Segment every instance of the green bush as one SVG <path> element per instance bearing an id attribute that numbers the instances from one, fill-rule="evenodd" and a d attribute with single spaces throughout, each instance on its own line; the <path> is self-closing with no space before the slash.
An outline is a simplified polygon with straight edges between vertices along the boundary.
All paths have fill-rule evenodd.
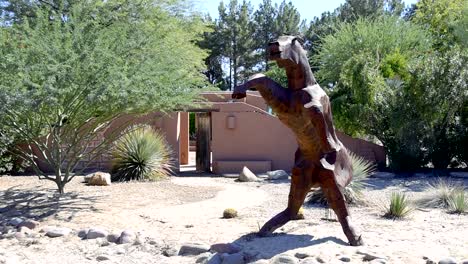
<path id="1" fill-rule="evenodd" d="M 391 194 L 391 196 L 390 203 L 388 207 L 386 207 L 386 212 L 384 216 L 384 217 L 394 219 L 404 218 L 405 217 L 413 211 L 413 208 L 412 208 L 409 200 L 405 194 L 399 192 L 395 192 Z"/>
<path id="2" fill-rule="evenodd" d="M 345 199 L 348 204 L 361 204 L 365 203 L 364 198 L 362 192 L 366 185 L 365 181 L 369 176 L 375 172 L 375 166 L 372 162 L 368 161 L 361 157 L 360 157 L 353 153 L 350 153 L 350 158 L 353 170 L 353 179 L 348 186 L 344 187 L 344 193 Z M 327 205 L 328 203 L 324 194 L 322 190 L 319 188 L 310 192 L 310 193 L 307 199 L 307 203 L 318 203 L 323 205 Z"/>
<path id="3" fill-rule="evenodd" d="M 448 201 L 450 211 L 454 213 L 456 213 L 461 214 L 466 212 L 468 207 L 468 201 L 466 196 L 465 195 L 465 191 L 462 189 L 453 192 Z"/>
<path id="4" fill-rule="evenodd" d="M 148 126 L 132 129 L 118 140 L 115 145 L 113 152 L 112 171 L 112 181 L 148 180 L 154 180 L 171 174 L 171 151 L 164 138 L 161 134 L 155 132 Z"/>

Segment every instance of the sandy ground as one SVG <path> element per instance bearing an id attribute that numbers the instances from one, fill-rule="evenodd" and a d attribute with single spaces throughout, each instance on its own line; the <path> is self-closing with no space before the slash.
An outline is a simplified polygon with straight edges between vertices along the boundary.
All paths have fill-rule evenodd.
<path id="1" fill-rule="evenodd" d="M 72 228 L 76 232 L 82 228 L 101 227 L 111 232 L 129 229 L 140 233 L 141 245 L 102 245 L 102 240 L 81 240 L 75 235 L 58 238 L 47 238 L 40 234 L 34 239 L 0 239 L 0 262 L 15 263 L 97 263 L 96 257 L 104 254 L 110 258 L 106 263 L 195 263 L 197 257 L 166 257 L 160 254 L 165 247 L 179 248 L 182 244 L 192 242 L 208 244 L 237 242 L 251 260 L 270 259 L 276 255 L 285 253 L 293 256 L 297 253 L 320 258 L 326 263 L 343 263 L 337 259 L 344 255 L 348 256 L 352 263 L 363 263 L 363 256 L 358 251 L 367 251 L 386 258 L 388 263 L 426 263 L 425 257 L 437 261 L 444 257 L 452 257 L 460 261 L 468 258 L 468 215 L 450 214 L 440 209 L 429 209 L 415 210 L 408 219 L 395 221 L 382 218 L 383 208 L 391 192 L 397 190 L 407 192 L 413 200 L 423 196 L 427 183 L 434 178 L 369 179 L 370 186 L 364 192 L 368 205 L 350 208 L 354 223 L 361 231 L 366 245 L 361 247 L 349 247 L 339 223 L 323 219 L 327 210 L 320 207 L 305 207 L 306 219 L 288 223 L 272 237 L 260 238 L 249 234 L 257 231 L 263 223 L 286 206 L 289 187 L 289 181 L 239 183 L 227 178 L 191 177 L 175 177 L 159 182 L 147 183 L 120 183 L 105 187 L 87 186 L 78 178 L 66 186 L 67 193 L 58 199 L 54 193 L 55 186 L 52 182 L 40 181 L 35 177 L 11 177 L 5 176 L 0 178 L 0 208 L 4 209 L 0 216 L 0 222 L 15 216 L 37 219 L 42 226 L 51 225 Z M 221 219 L 223 209 L 231 207 L 238 210 L 240 217 L 233 219 Z M 467 186 L 468 180 L 458 180 L 459 185 Z"/>

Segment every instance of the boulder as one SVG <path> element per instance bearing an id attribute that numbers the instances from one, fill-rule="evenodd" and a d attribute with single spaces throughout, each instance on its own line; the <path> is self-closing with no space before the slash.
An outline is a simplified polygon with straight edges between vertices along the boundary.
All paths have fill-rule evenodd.
<path id="1" fill-rule="evenodd" d="M 78 237 L 83 238 L 81 239 L 86 239 L 87 235 L 89 231 L 89 229 L 83 229 L 78 232 Z"/>
<path id="2" fill-rule="evenodd" d="M 269 171 L 267 172 L 268 178 L 266 179 L 271 180 L 280 180 L 287 179 L 289 178 L 289 174 L 286 171 L 282 170 L 277 170 L 273 171 Z"/>
<path id="3" fill-rule="evenodd" d="M 99 228 L 90 228 L 86 236 L 86 239 L 93 239 L 107 237 L 108 233 L 106 230 Z"/>
<path id="4" fill-rule="evenodd" d="M 121 244 L 125 244 L 132 243 L 134 242 L 136 238 L 136 234 L 132 231 L 130 230 L 126 230 L 121 233 L 118 243 Z"/>
<path id="5" fill-rule="evenodd" d="M 45 235 L 52 238 L 64 236 L 69 235 L 72 230 L 68 228 L 60 227 L 48 227 L 45 231 L 46 234 Z"/>
<path id="6" fill-rule="evenodd" d="M 177 256 L 179 251 L 177 248 L 173 247 L 165 247 L 167 248 L 163 249 L 162 254 L 167 257 Z"/>
<path id="7" fill-rule="evenodd" d="M 84 177 L 89 179 L 87 181 L 88 185 L 101 186 L 107 186 L 111 185 L 111 176 L 109 173 L 101 172 L 97 172 L 95 173 Z"/>
<path id="8" fill-rule="evenodd" d="M 13 217 L 15 218 L 10 218 L 12 219 L 8 220 L 7 224 L 10 225 L 15 226 L 15 227 L 20 225 L 24 220 L 18 217 Z"/>
<path id="9" fill-rule="evenodd" d="M 189 243 L 181 246 L 181 247 L 178 254 L 181 256 L 196 255 L 198 255 L 206 252 L 209 251 L 210 248 L 211 247 L 205 244 L 195 243 Z"/>
<path id="10" fill-rule="evenodd" d="M 34 220 L 28 219 L 24 221 L 19 224 L 18 227 L 26 227 L 30 229 L 34 229 L 38 227 L 40 224 L 40 222 Z"/>
<path id="11" fill-rule="evenodd" d="M 444 258 L 440 260 L 439 260 L 438 264 L 456 264 L 457 262 L 458 261 L 451 257 L 446 257 Z"/>
<path id="12" fill-rule="evenodd" d="M 210 250 L 219 253 L 225 253 L 232 254 L 237 253 L 241 251 L 241 247 L 235 244 L 231 243 L 217 243 L 219 244 L 215 244 L 211 245 Z"/>
<path id="13" fill-rule="evenodd" d="M 120 235 L 122 234 L 116 233 L 111 233 L 113 234 L 108 234 L 107 237 L 107 241 L 113 243 L 118 243 L 119 241 Z"/>
<path id="14" fill-rule="evenodd" d="M 241 172 L 240 172 L 238 180 L 241 182 L 252 182 L 259 181 L 259 178 L 251 171 L 245 166 L 244 166 Z"/>

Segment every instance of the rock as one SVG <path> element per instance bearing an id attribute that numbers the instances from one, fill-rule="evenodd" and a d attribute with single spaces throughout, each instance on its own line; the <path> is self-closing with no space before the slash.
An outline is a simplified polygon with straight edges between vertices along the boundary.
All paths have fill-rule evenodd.
<path id="1" fill-rule="evenodd" d="M 358 249 L 356 253 L 364 256 L 363 259 L 363 261 L 371 261 L 375 259 L 381 259 L 386 260 L 386 258 L 385 256 L 381 256 L 377 254 L 369 252 L 365 250 L 361 249 Z"/>
<path id="2" fill-rule="evenodd" d="M 217 243 L 219 244 L 215 244 L 211 245 L 210 250 L 218 253 L 225 253 L 232 254 L 237 253 L 241 251 L 241 247 L 235 244 L 231 243 Z"/>
<path id="3" fill-rule="evenodd" d="M 110 257 L 106 255 L 99 255 L 97 258 L 96 256 L 96 260 L 99 261 L 103 261 L 110 260 Z"/>
<path id="4" fill-rule="evenodd" d="M 107 241 L 113 243 L 117 243 L 119 242 L 120 234 L 118 233 L 111 233 L 113 234 L 108 234 L 107 237 Z"/>
<path id="5" fill-rule="evenodd" d="M 327 262 L 324 258 L 323 256 L 318 256 L 314 259 L 319 263 L 327 263 Z"/>
<path id="6" fill-rule="evenodd" d="M 126 230 L 122 232 L 118 241 L 119 244 L 125 244 L 132 243 L 136 241 L 136 235 L 133 231 L 129 230 Z"/>
<path id="7" fill-rule="evenodd" d="M 259 181 L 259 178 L 245 166 L 244 166 L 239 176 L 238 180 L 241 182 L 252 182 Z"/>
<path id="8" fill-rule="evenodd" d="M 453 258 L 449 257 L 445 257 L 447 258 L 444 258 L 440 260 L 439 260 L 438 264 L 455 264 L 458 262 Z"/>
<path id="9" fill-rule="evenodd" d="M 311 256 L 309 253 L 305 252 L 297 252 L 296 254 L 295 252 L 295 257 L 300 259 L 304 259 Z"/>
<path id="10" fill-rule="evenodd" d="M 22 226 L 18 228 L 18 232 L 23 234 L 25 235 L 29 235 L 33 233 L 33 231 L 32 230 L 25 226 Z"/>
<path id="11" fill-rule="evenodd" d="M 111 176 L 109 173 L 101 172 L 97 172 L 91 175 L 85 176 L 85 180 L 87 176 L 89 178 L 87 183 L 90 185 L 99 186 L 107 186 L 111 185 Z"/>
<path id="12" fill-rule="evenodd" d="M 19 240 L 21 240 L 27 237 L 26 236 L 25 234 L 20 232 L 16 232 L 14 235 L 15 238 Z"/>
<path id="13" fill-rule="evenodd" d="M 436 264 L 438 263 L 430 259 L 427 259 L 426 262 L 426 264 Z"/>
<path id="14" fill-rule="evenodd" d="M 83 238 L 81 239 L 86 239 L 87 235 L 89 231 L 89 229 L 81 229 L 78 233 L 78 237 Z"/>
<path id="15" fill-rule="evenodd" d="M 204 253 L 200 255 L 199 256 L 196 261 L 196 263 L 206 264 L 212 256 L 213 254 L 209 252 L 205 252 L 207 253 Z"/>
<path id="16" fill-rule="evenodd" d="M 177 256 L 179 251 L 179 250 L 174 247 L 168 247 L 164 249 L 163 248 L 162 254 L 167 257 Z"/>
<path id="17" fill-rule="evenodd" d="M 107 237 L 108 233 L 106 230 L 99 228 L 90 228 L 86 236 L 86 239 L 94 239 L 98 238 Z"/>
<path id="18" fill-rule="evenodd" d="M 300 260 L 300 264 L 317 264 L 321 263 L 319 262 L 313 257 L 308 257 L 306 258 L 301 261 Z"/>
<path id="19" fill-rule="evenodd" d="M 295 264 L 299 263 L 297 259 L 292 256 L 286 254 L 282 254 L 282 255 L 275 256 L 271 261 L 270 263 L 273 264 Z"/>
<path id="20" fill-rule="evenodd" d="M 24 221 L 19 224 L 18 227 L 26 227 L 30 229 L 34 229 L 38 227 L 40 224 L 40 222 L 34 220 L 28 219 Z"/>
<path id="21" fill-rule="evenodd" d="M 98 245 L 102 247 L 109 246 L 110 244 L 107 240 L 106 238 L 98 238 L 95 240 Z"/>
<path id="22" fill-rule="evenodd" d="M 343 262 L 351 262 L 351 258 L 348 256 L 344 255 L 340 257 L 339 260 Z"/>
<path id="23" fill-rule="evenodd" d="M 15 226 L 16 227 L 20 225 L 24 220 L 18 217 L 13 217 L 15 218 L 11 218 L 7 223 L 9 225 Z"/>
<path id="24" fill-rule="evenodd" d="M 271 180 L 277 180 L 288 179 L 290 175 L 283 170 L 276 170 L 274 171 L 269 171 L 267 172 L 268 178 L 266 179 Z"/>
<path id="25" fill-rule="evenodd" d="M 220 254 L 214 254 L 216 255 L 212 255 L 212 257 L 208 260 L 207 264 L 221 264 L 222 262 L 222 258 Z"/>
<path id="26" fill-rule="evenodd" d="M 228 254 L 226 253 L 222 255 L 222 264 L 244 264 L 246 263 L 244 257 L 242 253 Z"/>
<path id="27" fill-rule="evenodd" d="M 48 227 L 45 235 L 52 238 L 64 236 L 69 235 L 72 230 L 68 228 L 60 227 Z"/>
<path id="28" fill-rule="evenodd" d="M 193 243 L 188 243 L 190 244 L 186 244 L 182 245 L 179 251 L 178 255 L 183 256 L 194 255 L 198 255 L 205 252 L 209 251 L 210 248 L 211 247 L 205 244 Z"/>

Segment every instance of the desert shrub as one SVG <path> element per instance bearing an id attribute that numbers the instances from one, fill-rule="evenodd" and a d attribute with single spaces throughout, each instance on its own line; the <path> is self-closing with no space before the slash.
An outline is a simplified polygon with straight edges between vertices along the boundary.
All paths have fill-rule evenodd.
<path id="1" fill-rule="evenodd" d="M 161 134 L 155 132 L 149 127 L 145 126 L 132 129 L 117 140 L 113 150 L 112 171 L 112 181 L 148 180 L 154 180 L 171 174 L 171 151 L 164 138 Z"/>
<path id="2" fill-rule="evenodd" d="M 410 201 L 407 196 L 403 193 L 399 192 L 392 192 L 390 200 L 390 204 L 386 208 L 386 212 L 384 216 L 384 217 L 393 219 L 397 219 L 406 217 L 407 215 L 413 211 Z"/>
<path id="3" fill-rule="evenodd" d="M 456 193 L 463 192 L 463 188 L 456 185 L 446 180 L 440 179 L 433 183 L 429 183 L 429 185 L 425 192 L 425 196 L 418 200 L 418 204 L 425 207 L 444 208 L 449 208 L 450 204 L 451 197 Z"/>
<path id="4" fill-rule="evenodd" d="M 345 199 L 348 204 L 360 204 L 364 203 L 364 200 L 362 192 L 366 185 L 365 181 L 371 174 L 375 172 L 375 165 L 371 162 L 360 157 L 353 153 L 350 153 L 350 158 L 353 170 L 353 179 L 349 185 L 345 187 L 343 191 Z M 306 202 L 311 203 L 317 203 L 327 205 L 327 201 L 325 196 L 322 190 L 319 188 L 311 191 Z"/>
<path id="5" fill-rule="evenodd" d="M 453 191 L 448 201 L 450 212 L 461 214 L 466 212 L 468 207 L 468 201 L 465 195 L 465 191 L 463 189 L 460 189 Z"/>
<path id="6" fill-rule="evenodd" d="M 234 218 L 238 216 L 238 213 L 236 209 L 230 208 L 228 208 L 223 211 L 223 218 L 227 219 Z"/>

